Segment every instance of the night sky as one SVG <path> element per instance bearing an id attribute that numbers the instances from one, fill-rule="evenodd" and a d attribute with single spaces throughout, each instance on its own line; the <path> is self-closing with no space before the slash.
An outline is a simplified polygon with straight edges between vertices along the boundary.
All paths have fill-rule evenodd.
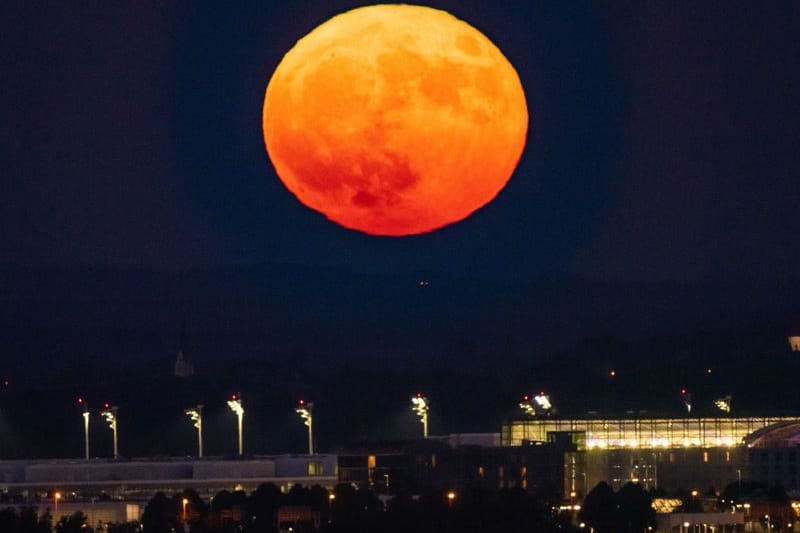
<path id="1" fill-rule="evenodd" d="M 523 392 L 547 388 L 565 413 L 650 408 L 677 417 L 683 408 L 675 392 L 686 385 L 706 408 L 716 396 L 733 393 L 735 409 L 753 413 L 800 408 L 795 382 L 800 362 L 786 346 L 785 334 L 800 327 L 800 221 L 800 7 L 797 2 L 526 2 L 454 0 L 433 4 L 470 23 L 493 40 L 519 72 L 531 115 L 527 146 L 514 176 L 496 199 L 466 220 L 428 235 L 381 239 L 345 229 L 300 204 L 276 177 L 263 145 L 261 113 L 266 84 L 285 52 L 313 27 L 360 2 L 114 3 L 3 3 L 0 10 L 0 375 L 12 385 L 0 387 L 0 435 L 9 454 L 76 455 L 82 451 L 71 401 L 86 393 L 92 405 L 113 400 L 126 415 L 125 454 L 186 453 L 194 434 L 181 413 L 190 400 L 204 403 L 218 435 L 209 447 L 224 451 L 230 415 L 222 399 L 239 390 L 258 417 L 248 424 L 249 449 L 302 450 L 303 430 L 290 408 L 300 393 L 318 402 L 321 448 L 354 438 L 413 434 L 417 426 L 407 406 L 409 393 L 421 389 L 433 397 L 435 431 L 495 431 Z M 182 324 L 188 329 L 187 350 L 198 366 L 196 383 L 177 383 L 172 370 Z M 141 399 L 162 396 L 171 406 L 155 413 Z M 47 428 L 26 427 L 44 410 L 54 413 Z M 108 433 L 98 422 L 99 449 L 108 448 Z M 65 432 L 73 439 L 55 451 L 51 445 Z M 170 442 L 152 438 L 152 431 L 171 434 Z M 379 401 L 348 404 L 365 396 Z"/>
<path id="2" fill-rule="evenodd" d="M 466 20 L 488 35 L 516 66 L 527 94 L 531 119 L 526 150 L 512 180 L 495 201 L 464 222 L 429 235 L 399 239 L 370 237 L 338 227 L 298 203 L 277 179 L 262 144 L 261 121 L 263 94 L 272 70 L 297 39 L 333 15 L 359 2 L 255 2 L 222 8 L 216 4 L 114 4 L 48 5 L 20 2 L 2 6 L 2 193 L 0 197 L 0 263 L 22 265 L 75 265 L 158 268 L 224 266 L 276 263 L 335 266 L 360 271 L 395 273 L 437 271 L 488 278 L 523 279 L 545 272 L 569 272 L 596 279 L 691 280 L 730 275 L 772 279 L 796 275 L 800 162 L 799 18 L 796 2 L 762 4 L 615 2 L 457 2 L 432 3 Z"/>

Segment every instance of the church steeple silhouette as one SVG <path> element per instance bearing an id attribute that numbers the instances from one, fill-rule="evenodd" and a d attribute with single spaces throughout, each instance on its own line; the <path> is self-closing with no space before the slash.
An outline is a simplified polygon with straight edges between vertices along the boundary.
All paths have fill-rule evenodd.
<path id="1" fill-rule="evenodd" d="M 186 331 L 186 325 L 185 321 L 182 321 L 180 338 L 178 350 L 174 368 L 174 375 L 179 378 L 187 378 L 194 375 L 194 364 L 187 351 L 188 349 L 188 343 Z"/>

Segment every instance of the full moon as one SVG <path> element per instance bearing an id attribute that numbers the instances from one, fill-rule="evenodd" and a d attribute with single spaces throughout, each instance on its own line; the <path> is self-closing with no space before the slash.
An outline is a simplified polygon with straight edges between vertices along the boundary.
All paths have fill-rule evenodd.
<path id="1" fill-rule="evenodd" d="M 297 42 L 278 65 L 267 86 L 262 115 L 263 132 L 267 151 L 281 181 L 302 203 L 345 227 L 374 235 L 401 236 L 426 233 L 464 219 L 496 197 L 509 180 L 525 147 L 528 118 L 525 96 L 517 72 L 499 49 L 481 32 L 444 11 L 426 7 L 406 5 L 376 5 L 352 10 L 327 20 Z"/>

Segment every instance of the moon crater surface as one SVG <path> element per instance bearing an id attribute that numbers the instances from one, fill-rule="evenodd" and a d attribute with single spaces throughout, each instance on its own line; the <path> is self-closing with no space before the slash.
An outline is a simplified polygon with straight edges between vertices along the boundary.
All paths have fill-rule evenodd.
<path id="1" fill-rule="evenodd" d="M 410 5 L 379 5 L 355 9 L 330 19 L 306 35 L 283 57 L 267 87 L 262 116 L 263 132 L 268 154 L 282 182 L 302 203 L 345 227 L 374 235 L 399 236 L 425 233 L 461 220 L 492 200 L 510 179 L 524 148 L 529 116 L 518 73 L 493 43 L 476 29 L 442 10 Z"/>

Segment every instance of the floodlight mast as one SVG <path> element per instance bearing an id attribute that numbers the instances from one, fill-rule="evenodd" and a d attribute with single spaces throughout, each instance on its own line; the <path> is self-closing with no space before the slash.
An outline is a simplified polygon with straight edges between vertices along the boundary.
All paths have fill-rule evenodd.
<path id="1" fill-rule="evenodd" d="M 119 458 L 118 446 L 117 423 L 117 415 L 118 407 L 115 405 L 110 407 L 107 402 L 100 414 L 106 419 L 106 420 L 113 433 L 113 456 L 115 460 Z"/>
<path id="2" fill-rule="evenodd" d="M 203 405 L 199 403 L 196 407 L 184 410 L 185 412 L 194 423 L 194 427 L 197 428 L 198 440 L 198 458 L 203 458 L 203 446 L 202 423 L 202 413 Z"/>
<path id="3" fill-rule="evenodd" d="M 237 394 L 233 394 L 227 403 L 231 410 L 237 415 L 238 425 L 238 455 L 243 456 L 243 417 L 244 411 L 241 399 Z"/>
<path id="4" fill-rule="evenodd" d="M 304 421 L 304 425 L 308 427 L 308 443 L 309 455 L 314 455 L 313 436 L 313 402 L 306 402 L 302 399 L 298 401 L 298 405 L 295 410 L 301 417 Z"/>
<path id="5" fill-rule="evenodd" d="M 82 417 L 84 422 L 84 444 L 85 458 L 87 461 L 90 457 L 89 438 L 89 430 L 90 414 L 87 402 L 82 398 L 78 398 L 77 403 L 83 407 Z"/>
<path id="6" fill-rule="evenodd" d="M 428 439 L 428 421 L 429 403 L 427 398 L 420 393 L 411 398 L 412 405 L 412 409 L 418 416 L 423 427 L 423 438 Z"/>
<path id="7" fill-rule="evenodd" d="M 686 388 L 682 388 L 680 392 L 681 394 L 681 399 L 685 406 L 688 414 L 691 414 L 692 406 L 692 394 Z"/>
<path id="8" fill-rule="evenodd" d="M 528 394 L 524 395 L 519 405 L 525 414 L 534 417 L 541 414 L 548 415 L 552 412 L 553 406 L 549 395 L 542 391 L 537 394 Z"/>
<path id="9" fill-rule="evenodd" d="M 725 396 L 725 397 L 715 400 L 715 406 L 723 412 L 727 414 L 731 412 L 731 408 L 732 396 L 730 395 Z"/>

